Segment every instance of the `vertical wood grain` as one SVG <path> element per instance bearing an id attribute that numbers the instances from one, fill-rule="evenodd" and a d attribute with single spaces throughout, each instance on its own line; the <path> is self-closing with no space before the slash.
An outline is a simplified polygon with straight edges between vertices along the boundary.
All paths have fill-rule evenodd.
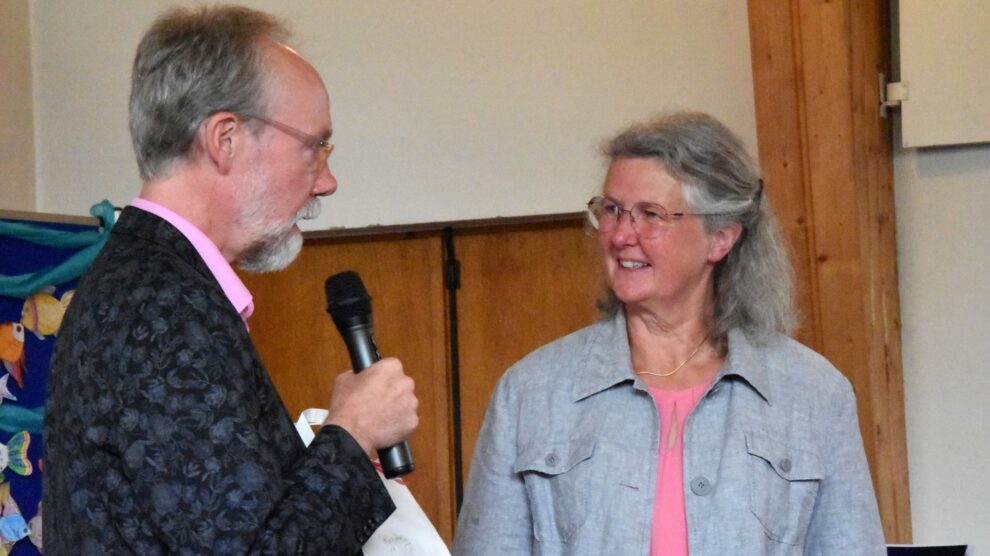
<path id="1" fill-rule="evenodd" d="M 749 9 L 760 160 L 767 177 L 768 194 L 776 202 L 794 251 L 800 291 L 808 293 L 798 299 L 806 320 L 799 337 L 824 354 L 849 378 L 857 393 L 861 427 L 888 542 L 909 542 L 911 537 L 900 347 L 889 123 L 879 117 L 877 75 L 887 64 L 889 44 L 887 22 L 889 10 L 886 0 L 750 0 Z"/>
<path id="2" fill-rule="evenodd" d="M 881 511 L 887 511 L 886 533 L 897 542 L 910 542 L 912 533 L 908 481 L 908 469 L 902 364 L 900 310 L 896 250 L 892 139 L 889 120 L 881 119 L 876 76 L 880 73 L 890 76 L 889 5 L 884 1 L 851 0 L 850 5 L 850 31 L 852 42 L 861 46 L 852 50 L 852 75 L 854 163 L 865 186 L 860 188 L 860 214 L 865 238 L 861 259 L 866 269 L 867 293 L 865 301 L 870 360 L 869 391 L 875 427 L 872 436 L 875 443 L 877 462 L 875 469 L 876 484 L 880 485 Z"/>
<path id="3" fill-rule="evenodd" d="M 601 292 L 599 262 L 594 240 L 583 232 L 582 222 L 505 230 L 489 229 L 460 234 L 456 237 L 457 253 L 461 263 L 461 289 L 458 293 L 461 368 L 460 372 L 463 470 L 466 480 L 477 437 L 495 384 L 509 366 L 537 347 L 594 322 L 598 315 L 594 302 Z"/>
<path id="4" fill-rule="evenodd" d="M 760 1 L 749 3 L 751 47 L 760 160 L 766 194 L 772 203 L 782 230 L 788 242 L 794 274 L 796 304 L 799 312 L 800 325 L 795 338 L 816 350 L 822 350 L 822 328 L 814 301 L 818 296 L 817 276 L 815 270 L 813 213 L 810 209 L 805 142 L 801 132 L 806 118 L 801 100 L 804 85 L 798 74 L 800 50 L 795 48 L 795 34 L 799 28 L 791 19 L 796 16 L 789 2 Z"/>

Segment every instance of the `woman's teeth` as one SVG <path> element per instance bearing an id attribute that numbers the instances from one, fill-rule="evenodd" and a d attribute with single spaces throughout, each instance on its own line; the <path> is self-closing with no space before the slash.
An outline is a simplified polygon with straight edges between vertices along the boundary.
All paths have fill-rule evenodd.
<path id="1" fill-rule="evenodd" d="M 647 263 L 639 261 L 620 260 L 619 262 L 622 267 L 625 268 L 633 269 L 637 268 L 641 268 L 649 266 Z"/>

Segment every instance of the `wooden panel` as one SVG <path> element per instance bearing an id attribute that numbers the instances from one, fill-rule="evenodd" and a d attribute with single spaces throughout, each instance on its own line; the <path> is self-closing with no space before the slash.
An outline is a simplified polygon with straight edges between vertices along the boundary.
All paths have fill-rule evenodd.
<path id="1" fill-rule="evenodd" d="M 509 366 L 535 348 L 595 321 L 598 315 L 594 302 L 602 292 L 596 241 L 584 233 L 582 222 L 509 230 L 484 230 L 467 233 L 456 238 L 456 254 L 461 263 L 461 289 L 458 293 L 461 412 L 464 478 L 467 478 L 474 447 L 495 383 Z"/>
<path id="2" fill-rule="evenodd" d="M 853 161 L 858 180 L 859 212 L 862 234 L 860 262 L 864 268 L 864 304 L 868 352 L 868 384 L 869 408 L 874 426 L 870 436 L 875 447 L 874 475 L 887 537 L 894 542 L 910 542 L 912 534 L 908 478 L 908 466 L 902 365 L 899 290 L 896 250 L 892 139 L 889 120 L 881 119 L 875 77 L 879 72 L 890 76 L 889 27 L 890 10 L 887 1 L 855 0 L 850 3 L 849 27 L 852 43 L 860 46 L 851 50 L 851 73 Z"/>
<path id="3" fill-rule="evenodd" d="M 794 29 L 790 2 L 759 1 L 749 3 L 750 35 L 760 158 L 767 196 L 772 202 L 782 230 L 789 244 L 795 284 L 795 299 L 800 318 L 800 325 L 795 335 L 798 340 L 816 350 L 821 350 L 822 342 L 821 324 L 814 301 L 818 297 L 816 276 L 812 252 L 814 241 L 810 219 L 813 215 L 809 208 L 810 196 L 807 190 L 806 163 L 801 131 L 805 117 L 802 101 L 803 83 L 797 74 L 798 66 L 792 41 Z"/>
<path id="4" fill-rule="evenodd" d="M 761 163 L 767 174 L 768 191 L 785 217 L 785 227 L 798 251 L 804 241 L 809 253 L 797 257 L 799 289 L 809 295 L 800 297 L 806 326 L 814 326 L 813 332 L 801 334 L 847 375 L 857 392 L 861 427 L 888 542 L 910 542 L 910 506 L 907 494 L 907 467 L 894 232 L 890 131 L 888 123 L 879 117 L 877 79 L 888 58 L 888 3 L 883 0 L 839 0 L 828 2 L 805 0 L 750 0 L 750 21 Z M 804 238 L 796 231 L 795 223 L 808 223 Z M 809 274 L 800 275 L 806 264 Z"/>
<path id="5" fill-rule="evenodd" d="M 298 260 L 284 272 L 242 276 L 256 299 L 256 311 L 250 322 L 252 337 L 291 415 L 296 416 L 307 407 L 327 407 L 334 377 L 351 366 L 344 345 L 325 310 L 324 280 L 330 275 L 347 269 L 359 271 L 372 298 L 377 340 L 383 355 L 394 355 L 403 361 L 407 373 L 415 379 L 421 425 L 410 440 L 418 469 L 405 480 L 418 501 L 448 544 L 452 541 L 454 521 L 450 408 L 441 248 L 440 235 L 396 236 L 375 240 L 308 240 Z"/>
<path id="6" fill-rule="evenodd" d="M 815 252 L 819 289 L 818 307 L 822 326 L 822 353 L 847 375 L 857 392 L 861 419 L 868 431 L 871 422 L 867 334 L 863 300 L 866 293 L 860 249 L 861 241 L 868 241 L 862 234 L 859 212 L 859 180 L 853 163 L 851 69 L 848 57 L 850 36 L 846 24 L 848 17 L 848 2 L 821 4 L 802 2 L 799 8 L 801 17 L 802 78 L 806 86 L 805 105 L 808 124 L 805 140 L 815 236 Z M 877 459 L 872 434 L 864 434 L 864 444 L 874 463 Z"/>

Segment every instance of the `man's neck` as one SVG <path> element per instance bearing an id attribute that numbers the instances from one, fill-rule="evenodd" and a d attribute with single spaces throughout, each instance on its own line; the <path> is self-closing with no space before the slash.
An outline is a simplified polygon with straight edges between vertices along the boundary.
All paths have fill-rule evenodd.
<path id="1" fill-rule="evenodd" d="M 214 243 L 228 262 L 232 262 L 239 251 L 234 233 L 230 224 L 234 220 L 228 209 L 234 205 L 222 197 L 224 189 L 223 185 L 198 176 L 193 171 L 180 171 L 163 178 L 146 182 L 142 187 L 139 197 L 161 205 L 182 217 L 201 231 Z"/>

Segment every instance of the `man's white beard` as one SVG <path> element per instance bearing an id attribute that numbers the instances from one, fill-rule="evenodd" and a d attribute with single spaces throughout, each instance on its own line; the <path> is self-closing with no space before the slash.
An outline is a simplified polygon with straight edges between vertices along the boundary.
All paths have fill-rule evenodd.
<path id="1" fill-rule="evenodd" d="M 295 226 L 297 221 L 305 219 L 313 219 L 319 216 L 321 210 L 320 199 L 315 197 L 300 210 L 292 221 L 284 225 L 262 232 L 261 236 L 247 247 L 237 258 L 236 262 L 239 267 L 245 271 L 261 273 L 282 270 L 291 264 L 301 251 L 303 241 L 301 233 Z M 255 220 L 252 224 L 261 227 L 266 223 Z M 263 215 L 253 214 L 251 218 L 262 219 Z"/>

